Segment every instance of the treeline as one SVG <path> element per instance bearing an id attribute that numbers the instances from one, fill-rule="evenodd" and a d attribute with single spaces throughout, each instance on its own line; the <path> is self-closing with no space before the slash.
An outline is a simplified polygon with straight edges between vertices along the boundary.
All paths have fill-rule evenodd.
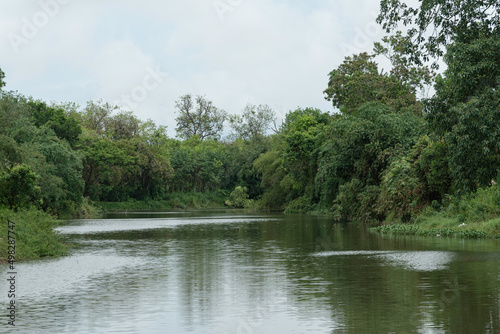
<path id="1" fill-rule="evenodd" d="M 0 201 L 13 210 L 30 205 L 54 214 L 79 210 L 84 201 L 111 202 L 167 198 L 173 192 L 217 192 L 228 199 L 227 205 L 291 212 L 331 212 L 338 218 L 381 221 L 392 219 L 410 221 L 427 207 L 439 208 L 494 184 L 500 164 L 500 60 L 499 4 L 495 1 L 464 1 L 457 7 L 455 1 L 430 1 L 427 7 L 413 8 L 391 1 L 381 1 L 381 13 L 378 20 L 391 35 L 375 45 L 373 54 L 363 53 L 348 57 L 330 73 L 324 96 L 341 112 L 330 114 L 314 108 L 299 108 L 288 113 L 280 126 L 276 125 L 274 112 L 266 105 L 248 105 L 241 113 L 229 115 L 204 97 L 184 95 L 176 102 L 177 118 L 177 138 L 168 138 L 165 126 L 140 120 L 131 112 L 122 111 L 102 101 L 88 103 L 83 108 L 72 104 L 50 104 L 10 92 L 2 92 L 0 102 Z M 382 71 L 375 60 L 377 56 L 387 56 L 393 65 L 389 72 Z M 443 56 L 448 68 L 440 75 L 435 76 L 436 63 L 424 65 Z M 418 100 L 417 93 L 434 82 L 434 97 Z M 405 35 L 394 30 L 402 19 L 415 26 Z M 222 138 L 224 124 L 230 124 L 231 136 Z M 436 35 L 427 38 L 426 31 L 432 24 Z"/>

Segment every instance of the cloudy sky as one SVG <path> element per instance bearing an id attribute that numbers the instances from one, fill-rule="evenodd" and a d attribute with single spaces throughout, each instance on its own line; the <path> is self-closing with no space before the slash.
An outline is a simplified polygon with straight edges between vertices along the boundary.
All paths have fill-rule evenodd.
<path id="1" fill-rule="evenodd" d="M 270 105 L 280 118 L 296 107 L 315 107 L 333 113 L 332 104 L 324 99 L 323 91 L 326 87 L 329 72 L 340 64 L 346 55 L 372 50 L 373 43 L 385 35 L 375 21 L 379 8 L 379 0 L 153 0 L 34 0 L 17 0 L 0 2 L 0 67 L 6 74 L 7 90 L 13 90 L 46 101 L 72 101 L 84 106 L 86 101 L 102 99 L 133 111 L 143 120 L 150 118 L 159 124 L 167 125 L 171 136 L 175 135 L 175 100 L 184 94 L 204 95 L 218 107 L 230 113 L 238 113 L 249 103 Z"/>

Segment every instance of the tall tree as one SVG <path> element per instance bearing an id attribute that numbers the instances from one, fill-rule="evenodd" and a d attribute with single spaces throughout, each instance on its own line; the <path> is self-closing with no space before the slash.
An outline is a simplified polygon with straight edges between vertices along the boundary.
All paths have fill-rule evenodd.
<path id="1" fill-rule="evenodd" d="M 198 136 L 201 140 L 208 138 L 219 139 L 223 128 L 223 124 L 226 118 L 226 113 L 213 105 L 212 101 L 206 99 L 202 96 L 198 96 L 194 98 L 188 93 L 175 102 L 179 114 L 176 119 L 177 123 L 176 131 L 179 138 L 188 139 L 193 136 Z"/>
<path id="2" fill-rule="evenodd" d="M 450 157 L 450 171 L 457 190 L 466 192 L 473 191 L 479 186 L 487 186 L 497 174 L 497 170 L 500 166 L 500 126 L 498 122 L 500 115 L 500 33 L 491 37 L 479 39 L 471 43 L 455 43 L 449 46 L 445 59 L 448 67 L 443 76 L 439 76 L 435 85 L 436 95 L 426 103 L 426 114 L 432 129 L 446 140 Z"/>
<path id="3" fill-rule="evenodd" d="M 273 109 L 267 105 L 258 105 L 258 106 L 248 103 L 241 115 L 230 115 L 229 118 L 230 125 L 233 130 L 235 138 L 249 139 L 258 136 L 263 136 L 270 127 L 272 122 L 275 120 L 275 113 Z"/>
<path id="4" fill-rule="evenodd" d="M 343 113 L 348 114 L 354 112 L 362 105 L 368 102 L 379 101 L 392 107 L 396 111 L 406 107 L 415 107 L 415 112 L 419 113 L 419 109 L 414 92 L 409 85 L 405 84 L 396 77 L 386 73 L 379 72 L 377 63 L 373 60 L 374 56 L 367 53 L 360 54 L 346 57 L 343 63 L 336 69 L 330 72 L 328 86 L 324 92 L 326 95 L 325 99 L 332 102 L 334 107 L 339 108 Z"/>
<path id="5" fill-rule="evenodd" d="M 500 13 L 500 2 L 496 0 L 419 0 L 420 7 L 412 7 L 400 0 L 380 0 L 381 11 L 377 19 L 388 33 L 395 31 L 402 22 L 404 26 L 409 26 L 407 33 L 407 53 L 416 64 L 421 64 L 434 58 L 438 58 L 444 54 L 444 46 L 455 42 L 468 43 L 482 37 L 499 33 Z M 432 67 L 438 67 L 436 60 Z"/>

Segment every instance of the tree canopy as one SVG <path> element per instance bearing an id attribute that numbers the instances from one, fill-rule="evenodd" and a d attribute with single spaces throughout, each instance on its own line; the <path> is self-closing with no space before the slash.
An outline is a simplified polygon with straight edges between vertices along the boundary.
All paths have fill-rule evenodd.
<path id="1" fill-rule="evenodd" d="M 420 64 L 430 60 L 434 60 L 433 66 L 437 67 L 437 59 L 445 53 L 444 46 L 454 43 L 468 43 L 483 37 L 499 33 L 500 17 L 500 3 L 496 0 L 419 0 L 420 7 L 412 7 L 400 0 L 381 0 L 380 4 L 381 10 L 377 20 L 388 33 L 400 29 L 399 25 L 408 26 L 406 51 L 415 63 Z"/>
<path id="2" fill-rule="evenodd" d="M 180 97 L 178 101 L 176 101 L 176 107 L 179 114 L 176 119 L 177 123 L 176 129 L 178 137 L 185 139 L 188 139 L 193 136 L 198 136 L 201 140 L 208 138 L 219 139 L 221 135 L 226 115 L 225 111 L 219 109 L 213 105 L 212 101 L 208 100 L 202 96 L 196 96 L 193 102 L 193 98 L 189 93 Z"/>

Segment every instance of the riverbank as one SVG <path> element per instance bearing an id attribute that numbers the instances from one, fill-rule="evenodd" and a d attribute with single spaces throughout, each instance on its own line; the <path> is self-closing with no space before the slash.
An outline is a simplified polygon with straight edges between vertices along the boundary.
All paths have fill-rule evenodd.
<path id="1" fill-rule="evenodd" d="M 101 202 L 94 204 L 104 212 L 131 210 L 148 210 L 171 209 L 205 209 L 222 208 L 224 207 L 224 203 L 227 199 L 227 195 L 219 191 L 220 192 L 188 193 L 173 193 L 167 194 L 160 199 L 138 200 L 131 199 L 127 201 L 119 202 Z"/>
<path id="2" fill-rule="evenodd" d="M 0 262 L 29 260 L 44 257 L 59 256 L 67 254 L 68 250 L 68 246 L 63 243 L 59 235 L 55 230 L 60 222 L 51 216 L 39 210 L 33 209 L 26 209 L 15 212 L 6 208 L 0 208 Z"/>
<path id="3" fill-rule="evenodd" d="M 416 218 L 416 223 L 403 223 L 387 224 L 371 228 L 371 231 L 378 232 L 383 234 L 406 235 L 430 236 L 445 237 L 472 238 L 491 238 L 500 239 L 500 217 L 483 221 L 478 221 L 466 222 L 460 221 L 456 218 L 444 217 L 438 214 L 431 215 L 428 213 Z"/>

